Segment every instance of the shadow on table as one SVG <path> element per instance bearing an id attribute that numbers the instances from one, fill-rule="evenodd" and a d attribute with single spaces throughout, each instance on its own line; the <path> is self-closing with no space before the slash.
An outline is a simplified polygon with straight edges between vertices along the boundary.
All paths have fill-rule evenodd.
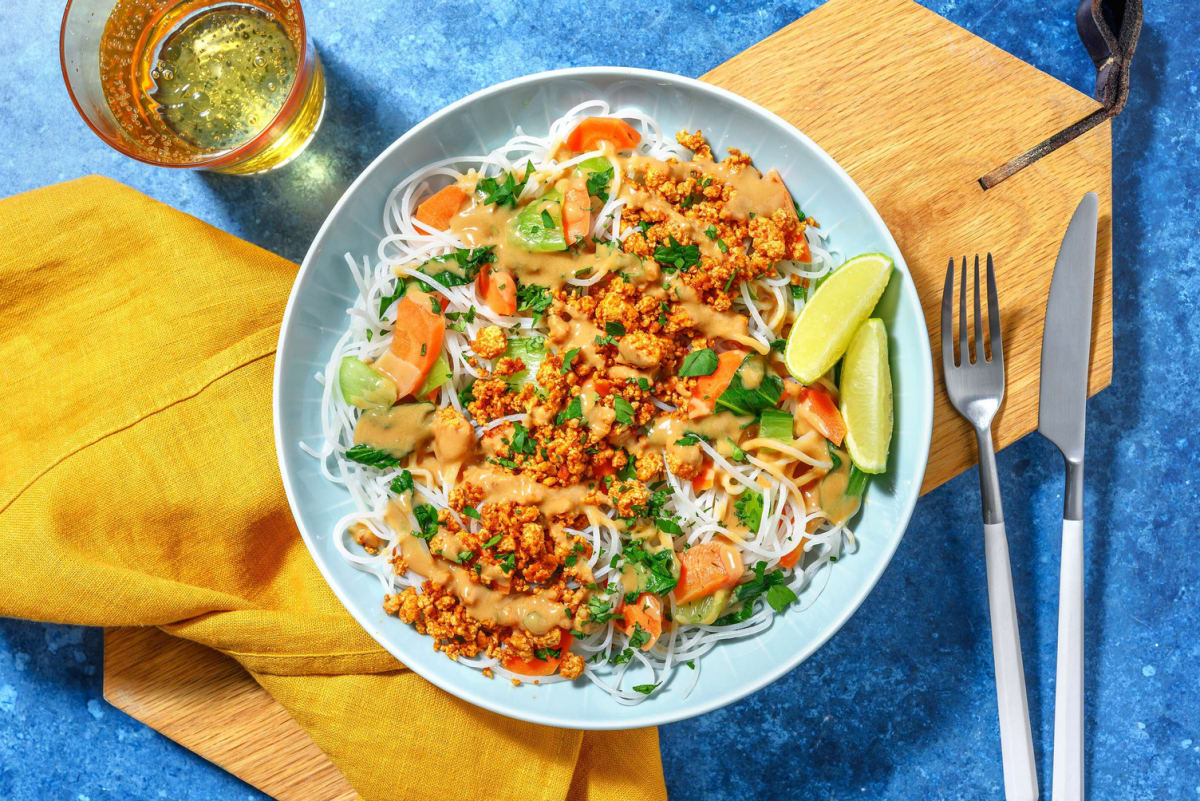
<path id="1" fill-rule="evenodd" d="M 253 177 L 204 172 L 199 175 L 212 193 L 246 223 L 243 236 L 256 244 L 293 261 L 301 260 L 319 227 L 351 181 L 389 144 L 415 123 L 402 109 L 377 107 L 372 96 L 341 61 L 326 51 L 321 51 L 327 84 L 325 117 L 313 141 L 294 161 L 275 171 Z"/>

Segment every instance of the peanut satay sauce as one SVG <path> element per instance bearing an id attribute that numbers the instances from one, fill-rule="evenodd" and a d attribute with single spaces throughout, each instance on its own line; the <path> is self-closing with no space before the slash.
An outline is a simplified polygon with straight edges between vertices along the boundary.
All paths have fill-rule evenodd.
<path id="1" fill-rule="evenodd" d="M 469 247 L 494 246 L 493 269 L 510 271 L 522 286 L 546 286 L 555 298 L 545 320 L 550 365 L 561 367 L 565 353 L 575 352 L 570 368 L 554 369 L 569 385 L 556 408 L 528 396 L 522 410 L 535 431 L 556 431 L 557 412 L 571 397 L 581 397 L 582 417 L 578 427 L 601 447 L 617 449 L 638 466 L 638 480 L 656 472 L 641 466 L 665 458 L 676 476 L 693 477 L 706 459 L 697 445 L 680 442 L 688 431 L 704 436 L 727 458 L 753 419 L 723 412 L 688 420 L 687 411 L 667 413 L 650 404 L 651 396 L 677 405 L 693 379 L 675 379 L 680 359 L 691 349 L 732 343 L 762 351 L 762 344 L 749 336 L 747 318 L 729 310 L 729 298 L 738 291 L 737 279 L 755 278 L 772 267 L 761 257 L 754 275 L 755 219 L 774 222 L 803 239 L 803 223 L 796 218 L 791 198 L 776 174 L 761 175 L 744 157 L 718 162 L 699 157 L 686 163 L 607 153 L 620 175 L 621 229 L 630 233 L 623 245 L 592 242 L 563 251 L 528 252 L 508 240 L 509 223 L 521 210 L 485 203 L 475 189 L 476 176 L 465 176 L 458 183 L 472 198 L 450 221 L 449 229 Z M 407 403 L 383 412 L 364 412 L 355 429 L 355 440 L 408 460 L 408 465 L 475 492 L 477 510 L 501 502 L 536 508 L 556 551 L 567 550 L 566 519 L 608 519 L 598 505 L 616 505 L 594 472 L 560 477 L 496 464 L 496 453 L 505 453 L 514 426 L 507 422 L 486 433 L 479 448 L 471 425 L 451 425 L 450 416 L 428 404 Z M 458 563 L 475 555 L 462 542 L 465 531 L 443 529 L 436 535 L 437 553 L 413 532 L 409 492 L 391 501 L 384 520 L 397 534 L 396 553 L 402 564 L 442 590 L 453 594 L 471 618 L 494 627 L 522 629 L 532 635 L 545 635 L 555 628 L 588 630 L 578 611 L 588 594 L 583 589 L 571 603 L 545 596 L 534 582 L 525 592 L 513 592 L 512 577 L 493 560 L 480 558 L 481 566 Z M 665 328 L 630 329 L 606 346 L 601 344 L 607 330 L 602 311 L 580 298 L 600 295 L 612 281 L 633 286 L 637 300 L 648 297 L 660 311 L 659 323 L 672 318 Z M 701 256 L 691 271 L 667 274 L 649 253 L 670 238 L 682 245 L 695 245 Z M 617 424 L 612 386 L 652 387 L 639 403 L 636 425 Z M 588 565 L 590 544 L 568 570 L 573 587 L 595 586 Z M 593 287 L 581 290 L 566 284 L 570 277 L 605 275 Z M 685 188 L 699 203 L 678 202 Z M 480 426 L 490 415 L 471 407 Z M 726 286 L 723 294 L 706 273 Z M 602 205 L 593 197 L 593 214 Z M 566 189 L 562 178 L 554 188 Z"/>

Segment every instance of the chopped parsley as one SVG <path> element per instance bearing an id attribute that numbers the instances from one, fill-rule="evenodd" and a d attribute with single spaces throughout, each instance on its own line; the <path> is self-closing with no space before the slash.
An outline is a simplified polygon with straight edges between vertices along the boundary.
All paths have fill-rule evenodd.
<path id="1" fill-rule="evenodd" d="M 541 648 L 534 649 L 534 658 L 545 661 L 552 659 L 559 659 L 561 655 L 561 649 Z"/>
<path id="2" fill-rule="evenodd" d="M 771 349 L 782 354 L 785 351 L 787 339 L 780 338 L 772 341 L 770 344 Z"/>
<path id="3" fill-rule="evenodd" d="M 479 180 L 476 188 L 485 194 L 484 203 L 515 208 L 517 201 L 533 171 L 532 163 L 528 161 L 524 176 L 518 182 L 514 172 L 506 170 L 502 181 L 494 177 L 485 177 Z"/>
<path id="4" fill-rule="evenodd" d="M 457 248 L 453 252 L 432 258 L 422 263 L 418 269 L 432 279 L 447 287 L 471 284 L 476 278 L 482 266 L 495 261 L 495 245 L 475 248 Z M 457 264 L 459 271 L 445 269 L 436 272 L 425 269 L 432 265 L 452 263 Z M 432 284 L 422 281 L 418 276 L 417 281 L 423 291 L 431 292 L 436 289 Z"/>
<path id="5" fill-rule="evenodd" d="M 735 461 L 742 462 L 747 461 L 747 457 L 745 451 L 738 446 L 736 442 L 731 438 L 727 437 L 727 439 L 731 447 L 731 458 Z"/>
<path id="6" fill-rule="evenodd" d="M 520 453 L 530 455 L 536 454 L 536 441 L 530 434 L 529 430 L 519 422 L 513 422 L 513 436 L 510 445 L 510 450 L 514 453 Z"/>
<path id="7" fill-rule="evenodd" d="M 548 288 L 537 284 L 519 284 L 517 290 L 518 310 L 533 312 L 536 323 L 552 303 L 553 298 Z"/>
<path id="8" fill-rule="evenodd" d="M 673 551 L 668 548 L 652 553 L 644 549 L 642 540 L 632 540 L 622 550 L 626 559 L 638 571 L 641 586 L 643 591 L 661 595 L 673 590 L 678 582 Z M 656 522 L 673 522 L 660 517 Z"/>
<path id="9" fill-rule="evenodd" d="M 605 323 L 605 331 L 609 336 L 618 337 L 624 336 L 626 332 L 625 326 L 621 322 L 615 321 L 609 321 Z"/>
<path id="10" fill-rule="evenodd" d="M 728 253 L 728 247 L 726 243 L 725 243 L 723 239 L 717 239 L 716 241 L 718 247 L 722 253 Z"/>
<path id="11" fill-rule="evenodd" d="M 482 519 L 478 510 L 474 507 L 469 505 L 464 505 L 461 511 L 463 515 L 478 520 Z"/>
<path id="12" fill-rule="evenodd" d="M 555 227 L 554 221 L 553 219 L 547 210 L 543 209 L 540 214 L 541 221 L 544 228 L 551 229 Z"/>
<path id="13" fill-rule="evenodd" d="M 625 664 L 631 660 L 633 655 L 633 649 L 628 647 L 618 654 L 614 654 L 609 660 L 610 664 L 615 665 Z"/>
<path id="14" fill-rule="evenodd" d="M 682 534 L 682 529 L 675 521 L 665 518 L 656 518 L 655 523 L 657 528 L 665 533 L 672 535 L 677 536 Z"/>
<path id="15" fill-rule="evenodd" d="M 426 541 L 431 540 L 438 530 L 440 524 L 438 520 L 438 513 L 436 508 L 428 504 L 420 504 L 415 507 L 413 511 L 414 515 L 417 519 L 420 530 L 412 533 L 417 537 Z"/>
<path id="16" fill-rule="evenodd" d="M 639 624 L 635 624 L 633 633 L 630 637 L 629 643 L 632 648 L 641 648 L 649 642 L 651 638 L 650 633 L 643 629 Z"/>
<path id="17" fill-rule="evenodd" d="M 406 469 L 391 481 L 390 488 L 393 493 L 400 494 L 407 491 L 413 490 L 414 486 L 414 482 L 411 472 Z"/>
<path id="18" fill-rule="evenodd" d="M 500 566 L 504 573 L 509 574 L 512 572 L 515 567 L 515 553 L 508 553 L 503 556 L 499 562 Z"/>
<path id="19" fill-rule="evenodd" d="M 570 402 L 565 410 L 559 413 L 556 422 L 560 425 L 570 419 L 583 419 L 582 406 L 582 396 L 576 395 Z"/>
<path id="20" fill-rule="evenodd" d="M 405 296 L 407 289 L 407 282 L 403 279 L 399 279 L 396 288 L 391 294 L 383 296 L 380 301 L 379 312 L 379 317 L 382 318 L 391 305 Z"/>
<path id="21" fill-rule="evenodd" d="M 689 668 L 694 670 L 695 668 L 695 664 L 693 660 L 689 660 L 684 663 L 685 664 L 689 667 Z"/>
<path id="22" fill-rule="evenodd" d="M 741 608 L 716 620 L 714 625 L 727 625 L 745 620 L 752 616 L 754 611 L 754 601 L 765 594 L 768 605 L 778 613 L 782 613 L 789 605 L 797 600 L 797 596 L 787 585 L 787 578 L 782 570 L 777 569 L 766 573 L 766 562 L 760 561 L 753 566 L 754 577 L 737 587 L 733 592 L 732 601 L 743 603 Z"/>
<path id="23" fill-rule="evenodd" d="M 694 244 L 682 245 L 671 235 L 667 246 L 660 245 L 653 252 L 653 258 L 668 271 L 677 269 L 685 272 L 699 262 L 699 247 Z"/>
<path id="24" fill-rule="evenodd" d="M 631 688 L 637 692 L 646 695 L 651 694 L 656 688 L 660 686 L 661 682 L 650 684 L 635 685 Z"/>
<path id="25" fill-rule="evenodd" d="M 711 240 L 716 240 L 718 236 L 718 232 L 714 225 L 710 224 L 704 231 L 705 236 Z"/>
<path id="26" fill-rule="evenodd" d="M 483 548 L 488 549 L 495 547 L 500 542 L 502 538 L 502 534 L 496 534 L 484 543 Z"/>
<path id="27" fill-rule="evenodd" d="M 711 348 L 704 348 L 690 352 L 686 355 L 677 375 L 682 378 L 712 375 L 717 369 L 719 362 L 717 354 Z"/>
<path id="28" fill-rule="evenodd" d="M 588 177 L 586 182 L 587 190 L 589 194 L 598 198 L 602 202 L 606 202 L 609 198 L 609 186 L 614 173 L 611 163 L 606 169 L 596 172 L 591 173 Z"/>
<path id="29" fill-rule="evenodd" d="M 630 402 L 623 397 L 619 396 L 614 396 L 614 409 L 616 422 L 625 425 L 632 425 L 634 420 L 634 411 Z"/>
<path id="30" fill-rule="evenodd" d="M 612 603 L 594 596 L 588 599 L 587 607 L 589 614 L 589 620 L 597 624 L 603 624 L 615 618 L 624 617 L 612 612 Z"/>
<path id="31" fill-rule="evenodd" d="M 476 557 L 475 551 L 463 551 L 458 553 L 454 560 L 456 562 L 461 565 Z"/>
<path id="32" fill-rule="evenodd" d="M 399 465 L 401 460 L 386 452 L 364 444 L 359 444 L 351 447 L 345 451 L 346 458 L 361 464 L 382 469 Z"/>
<path id="33" fill-rule="evenodd" d="M 580 349 L 579 347 L 568 349 L 564 355 L 561 371 L 562 375 L 570 372 L 572 363 L 574 360 L 580 353 Z"/>
<path id="34" fill-rule="evenodd" d="M 612 335 L 606 335 L 602 336 L 598 336 L 594 338 L 594 342 L 598 347 L 611 346 L 617 346 L 616 338 Z"/>
<path id="35" fill-rule="evenodd" d="M 438 298 L 431 295 L 430 300 L 432 312 L 436 315 L 440 315 L 443 309 L 441 303 Z"/>

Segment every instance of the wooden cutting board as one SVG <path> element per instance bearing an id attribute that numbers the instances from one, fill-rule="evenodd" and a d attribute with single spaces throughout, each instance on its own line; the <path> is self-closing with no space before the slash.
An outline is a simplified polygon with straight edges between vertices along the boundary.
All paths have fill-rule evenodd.
<path id="1" fill-rule="evenodd" d="M 1107 122 L 985 193 L 977 178 L 1096 109 L 1097 102 L 908 0 L 833 0 L 701 77 L 765 106 L 802 129 L 846 169 L 871 200 L 895 236 L 912 272 L 935 345 L 941 289 L 948 257 L 991 252 L 996 259 L 1008 374 L 1007 397 L 996 423 L 996 442 L 1001 448 L 1035 428 L 1041 336 L 1046 299 L 1057 250 L 1074 207 L 1086 190 L 1099 193 L 1100 209 L 1090 393 L 1109 384 L 1112 366 L 1111 244 L 1111 133 Z M 350 801 L 356 794 L 298 725 L 230 659 L 151 629 L 106 631 L 104 696 L 114 705 L 277 798 L 287 801 Z M 940 369 L 935 368 L 936 396 L 932 445 L 924 492 L 973 465 L 975 456 L 968 427 L 954 414 L 942 390 Z"/>

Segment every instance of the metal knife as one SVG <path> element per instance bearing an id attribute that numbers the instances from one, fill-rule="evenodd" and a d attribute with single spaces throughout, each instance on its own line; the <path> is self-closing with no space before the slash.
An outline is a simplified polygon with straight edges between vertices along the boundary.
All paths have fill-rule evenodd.
<path id="1" fill-rule="evenodd" d="M 1089 365 L 1098 214 L 1098 196 L 1090 191 L 1082 198 L 1068 226 L 1055 265 L 1045 319 L 1042 347 L 1038 430 L 1058 447 L 1064 456 L 1066 482 L 1061 550 L 1058 632 L 1051 798 L 1055 801 L 1082 801 L 1084 778 L 1083 725 L 1083 465 L 1085 433 L 1085 411 Z"/>

